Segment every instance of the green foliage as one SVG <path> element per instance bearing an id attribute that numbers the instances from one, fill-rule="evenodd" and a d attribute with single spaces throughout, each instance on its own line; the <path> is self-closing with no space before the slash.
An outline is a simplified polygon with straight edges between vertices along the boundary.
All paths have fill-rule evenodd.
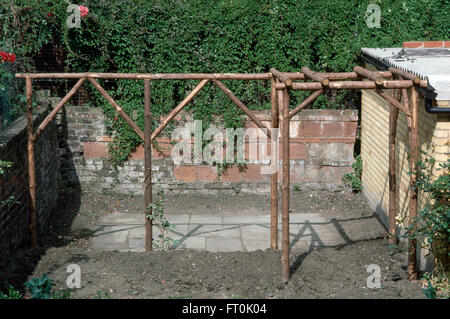
<path id="1" fill-rule="evenodd" d="M 361 155 L 357 155 L 355 156 L 356 162 L 352 164 L 354 171 L 350 173 L 345 174 L 342 178 L 342 179 L 344 183 L 352 188 L 353 192 L 359 192 L 363 189 L 362 184 L 361 178 L 362 174 L 362 160 Z"/>
<path id="2" fill-rule="evenodd" d="M 25 287 L 30 291 L 31 296 L 35 299 L 50 299 L 52 296 L 52 288 L 54 285 L 51 280 L 47 275 L 45 272 L 41 278 L 33 278 L 29 280 L 29 281 L 25 283 Z"/>
<path id="3" fill-rule="evenodd" d="M 12 167 L 13 163 L 14 162 L 0 160 L 0 175 L 3 175 L 5 172 L 5 168 L 9 168 Z"/>
<path id="4" fill-rule="evenodd" d="M 153 246 L 156 248 L 165 249 L 169 249 L 178 245 L 178 241 L 168 236 L 169 231 L 176 228 L 176 226 L 170 223 L 167 219 L 164 214 L 164 203 L 166 199 L 164 191 L 160 187 L 157 191 L 158 196 L 160 197 L 158 201 L 153 201 L 147 209 L 147 211 L 152 212 L 145 217 L 152 220 L 154 224 L 158 226 L 160 233 L 157 238 L 153 240 Z"/>
<path id="5" fill-rule="evenodd" d="M 0 203 L 2 205 L 4 205 L 8 207 L 12 207 L 13 205 L 20 204 L 20 201 L 17 201 L 15 198 L 15 196 L 11 196 L 5 200 L 2 200 Z"/>
<path id="6" fill-rule="evenodd" d="M 411 239 L 419 239 L 423 247 L 428 249 L 433 253 L 436 262 L 435 269 L 435 273 L 442 273 L 448 275 L 450 267 L 450 226 L 450 176 L 449 172 L 450 164 L 450 160 L 444 163 L 440 163 L 438 170 L 442 171 L 438 178 L 433 178 L 432 169 L 435 164 L 435 160 L 428 156 L 424 160 L 417 163 L 416 181 L 415 186 L 417 190 L 422 192 L 429 200 L 425 205 L 423 209 L 419 210 L 418 215 L 406 229 L 405 236 Z M 414 173 L 410 171 L 410 176 Z"/>
<path id="7" fill-rule="evenodd" d="M 428 279 L 427 283 L 427 287 L 426 288 L 422 288 L 422 290 L 428 299 L 436 299 L 437 295 L 436 289 Z"/>
<path id="8" fill-rule="evenodd" d="M 20 204 L 20 202 L 16 200 L 15 196 L 10 195 L 7 199 L 0 201 L 0 207 L 3 206 L 10 207 L 16 204 Z M 13 162 L 0 160 L 0 175 L 6 174 L 5 173 L 5 168 L 9 168 L 13 166 Z"/>
<path id="9" fill-rule="evenodd" d="M 108 291 L 104 291 L 102 294 L 102 291 L 98 290 L 96 294 L 93 298 L 94 299 L 110 299 L 112 298 Z"/>
<path id="10" fill-rule="evenodd" d="M 18 57 L 19 69 L 34 71 L 36 54 L 49 46 L 63 50 L 65 71 L 176 73 L 191 72 L 238 72 L 247 73 L 266 72 L 272 67 L 285 71 L 299 71 L 302 66 L 308 66 L 317 71 L 351 71 L 353 66 L 360 63 L 361 47 L 387 47 L 400 46 L 402 41 L 419 40 L 449 39 L 448 16 L 450 4 L 447 0 L 375 1 L 381 8 L 381 28 L 368 28 L 365 21 L 366 8 L 373 0 L 351 1 L 343 0 L 302 1 L 294 0 L 223 0 L 217 1 L 195 0 L 135 0 L 132 5 L 122 0 L 103 0 L 82 2 L 89 8 L 89 13 L 81 22 L 81 28 L 67 28 L 67 1 L 36 0 L 0 0 L 0 24 L 2 28 L 0 36 L 0 48 L 13 49 Z M 242 126 L 242 112 L 213 85 L 208 84 L 188 106 L 196 119 L 202 119 L 206 127 L 214 121 L 214 115 L 221 115 L 226 127 L 234 128 Z M 115 112 L 91 86 L 86 86 L 90 91 L 94 106 L 102 106 L 108 116 L 108 123 L 115 134 L 111 149 L 113 164 L 120 165 L 141 141 L 122 119 L 115 119 Z M 197 81 L 152 81 L 152 100 L 153 126 L 155 127 L 161 115 L 167 114 L 195 85 Z M 137 111 L 136 123 L 143 129 L 143 81 L 121 81 L 101 83 L 129 115 Z M 268 109 L 270 101 L 270 88 L 267 81 L 223 81 L 251 109 Z M 313 108 L 347 108 L 354 106 L 355 94 L 350 91 L 331 91 L 318 98 Z M 308 93 L 297 91 L 293 94 L 292 106 L 297 105 Z"/>
<path id="11" fill-rule="evenodd" d="M 4 293 L 0 291 L 0 299 L 22 299 L 22 295 L 21 295 L 20 291 L 16 290 L 13 286 L 10 285 L 9 284 L 7 293 Z"/>

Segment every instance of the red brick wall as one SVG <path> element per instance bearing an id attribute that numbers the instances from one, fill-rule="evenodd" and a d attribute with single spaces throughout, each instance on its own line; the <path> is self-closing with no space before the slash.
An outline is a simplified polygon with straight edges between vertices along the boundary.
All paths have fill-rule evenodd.
<path id="1" fill-rule="evenodd" d="M 291 163 L 291 179 L 293 183 L 304 183 L 312 185 L 329 184 L 340 184 L 342 175 L 352 170 L 351 165 L 354 161 L 353 154 L 353 149 L 356 137 L 358 119 L 356 111 L 350 110 L 341 111 L 335 110 L 305 110 L 292 118 L 290 125 L 291 139 L 290 145 Z M 199 165 L 190 164 L 179 166 L 174 165 L 170 157 L 173 143 L 167 136 L 157 137 L 158 149 L 152 148 L 153 165 L 157 168 L 154 174 L 160 176 L 159 180 L 161 184 L 169 183 L 169 188 L 181 184 L 183 189 L 195 188 L 194 184 L 205 183 L 226 184 L 235 183 L 242 184 L 246 187 L 257 185 L 269 184 L 270 176 L 261 173 L 262 161 L 249 160 L 248 151 L 250 144 L 246 140 L 246 164 L 243 169 L 233 166 L 218 176 L 217 166 Z M 108 147 L 111 138 L 97 134 L 85 136 L 86 130 L 79 121 L 72 125 L 71 115 L 73 119 L 82 118 L 84 125 L 90 126 L 88 131 L 105 131 L 99 127 L 95 130 L 87 119 L 91 118 L 99 123 L 99 115 L 97 109 L 95 118 L 84 113 L 90 112 L 89 108 L 80 108 L 67 111 L 69 131 L 72 126 L 76 128 L 74 133 L 69 136 L 69 143 L 79 150 L 80 157 L 77 165 L 79 169 L 80 181 L 93 185 L 101 185 L 105 189 L 112 175 L 105 169 L 109 160 Z M 131 155 L 123 170 L 119 170 L 119 179 L 123 185 L 119 187 L 141 193 L 142 185 L 131 185 L 134 181 L 142 182 L 144 150 L 141 144 Z M 255 112 L 256 116 L 266 124 L 270 126 L 270 118 L 267 112 Z M 256 127 L 249 119 L 243 128 Z M 270 142 L 266 150 L 270 155 Z M 185 123 L 179 123 L 182 127 Z"/>

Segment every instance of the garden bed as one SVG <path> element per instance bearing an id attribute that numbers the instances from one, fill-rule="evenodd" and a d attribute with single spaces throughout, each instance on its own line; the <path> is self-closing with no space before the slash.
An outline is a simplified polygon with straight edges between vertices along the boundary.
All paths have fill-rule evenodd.
<path id="1" fill-rule="evenodd" d="M 71 292 L 71 298 L 89 298 L 109 296 L 113 298 L 425 298 L 420 283 L 407 280 L 406 257 L 403 252 L 391 255 L 384 229 L 368 207 L 364 197 L 346 190 L 337 192 L 302 190 L 296 188 L 291 197 L 291 208 L 294 213 L 319 213 L 328 219 L 337 221 L 343 234 L 347 234 L 347 243 L 336 247 L 326 247 L 310 250 L 293 250 L 291 260 L 292 279 L 286 284 L 281 279 L 281 251 L 266 250 L 227 252 L 214 252 L 190 250 L 177 250 L 144 252 L 94 251 L 89 238 L 98 217 L 118 212 L 139 213 L 142 209 L 142 198 L 95 194 L 89 191 L 73 190 L 62 194 L 59 207 L 52 216 L 52 225 L 43 240 L 43 247 L 33 252 L 23 249 L 9 265 L 8 269 L 0 275 L 3 284 L 7 282 L 17 287 L 31 277 L 41 277 L 44 272 L 54 281 L 58 290 L 66 289 L 67 265 L 76 263 L 80 266 L 82 288 Z M 269 211 L 270 196 L 251 194 L 237 194 L 224 197 L 194 195 L 169 195 L 165 207 L 168 215 L 178 212 L 194 211 L 199 214 L 219 213 L 223 210 L 247 211 L 249 215 L 258 211 Z M 378 264 L 381 270 L 381 289 L 367 289 L 367 267 L 371 264 Z"/>

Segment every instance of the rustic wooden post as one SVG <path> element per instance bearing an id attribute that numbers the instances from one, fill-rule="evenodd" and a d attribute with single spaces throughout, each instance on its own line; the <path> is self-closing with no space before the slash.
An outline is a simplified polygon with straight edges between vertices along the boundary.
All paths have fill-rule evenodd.
<path id="1" fill-rule="evenodd" d="M 418 202 L 418 192 L 416 187 L 417 173 L 417 162 L 419 159 L 418 125 L 418 93 L 415 86 L 411 88 L 411 115 L 409 137 L 410 135 L 410 166 L 412 174 L 411 173 L 410 190 L 410 209 L 408 221 L 410 226 L 414 222 L 417 216 Z M 417 279 L 417 239 L 409 239 L 408 266 L 408 271 L 409 279 Z"/>
<path id="2" fill-rule="evenodd" d="M 145 216 L 152 214 L 152 176 L 151 153 L 151 147 L 152 143 L 151 136 L 151 103 L 150 84 L 150 80 L 145 79 L 144 82 L 144 119 L 145 123 L 144 134 L 144 161 L 145 169 L 144 188 L 145 210 Z M 148 252 L 152 250 L 152 219 L 146 217 L 145 222 L 145 248 Z"/>
<path id="3" fill-rule="evenodd" d="M 278 174 L 279 160 L 278 151 L 279 153 L 278 144 L 279 112 L 277 101 L 277 92 L 275 88 L 275 78 L 272 77 L 271 82 L 271 124 L 272 128 L 271 141 L 271 199 L 271 249 L 278 249 Z"/>
<path id="4" fill-rule="evenodd" d="M 395 245 L 397 243 L 396 230 L 396 199 L 397 195 L 396 188 L 396 167 L 395 148 L 396 140 L 397 122 L 398 118 L 399 110 L 395 105 L 390 104 L 389 121 L 389 226 L 390 242 Z M 394 94 L 399 101 L 401 99 L 400 90 Z"/>
<path id="5" fill-rule="evenodd" d="M 281 105 L 283 109 L 282 114 L 282 137 L 283 159 L 283 170 L 282 177 L 283 175 L 282 190 L 282 275 L 284 280 L 289 280 L 290 272 L 290 264 L 289 257 L 290 253 L 289 228 L 289 207 L 290 185 L 290 139 L 289 124 L 290 120 L 289 111 L 289 106 L 290 102 L 288 89 L 284 89 L 281 93 L 283 97 Z"/>
<path id="6" fill-rule="evenodd" d="M 33 125 L 33 115 L 32 92 L 32 79 L 28 77 L 26 79 L 26 93 L 27 115 L 27 128 L 28 146 L 27 144 L 28 152 L 28 171 L 29 193 L 30 197 L 29 206 L 29 216 L 30 238 L 31 247 L 34 248 L 37 246 L 37 227 L 36 204 L 36 185 L 35 162 L 34 144 Z"/>

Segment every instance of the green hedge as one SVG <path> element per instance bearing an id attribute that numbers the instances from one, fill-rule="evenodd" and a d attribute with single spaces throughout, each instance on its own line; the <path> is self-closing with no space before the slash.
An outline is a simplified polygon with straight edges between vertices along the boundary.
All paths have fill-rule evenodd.
<path id="1" fill-rule="evenodd" d="M 23 69 L 33 71 L 33 56 L 45 45 L 61 46 L 66 54 L 65 67 L 67 71 L 122 72 L 240 72 L 244 73 L 267 72 L 272 66 L 282 71 L 299 71 L 302 66 L 307 66 L 316 71 L 351 71 L 354 65 L 360 64 L 360 47 L 399 47 L 403 41 L 418 40 L 449 40 L 449 22 L 450 2 L 445 0 L 368 1 L 334 0 L 313 1 L 301 0 L 232 0 L 212 1 L 208 0 L 120 1 L 87 1 L 80 3 L 90 8 L 88 16 L 82 19 L 81 28 L 67 29 L 67 2 L 11 0 L 0 0 L 2 4 L 0 15 L 2 30 L 0 48 L 14 48 Z M 237 108 L 216 88 L 209 83 L 189 106 L 201 120 L 210 122 L 215 114 L 222 114 L 227 126 L 239 126 L 241 122 Z M 195 81 L 153 81 L 152 86 L 152 107 L 155 115 L 165 114 L 175 106 L 196 83 Z M 270 91 L 267 81 L 225 81 L 231 90 L 252 109 L 268 109 Z M 119 81 L 114 85 L 108 85 L 111 93 L 129 113 L 136 108 L 142 116 L 143 83 L 134 81 Z M 121 120 L 116 121 L 110 116 L 112 127 L 124 136 L 115 142 L 120 146 L 116 156 L 120 162 L 140 140 Z M 355 100 L 355 93 L 342 91 L 319 99 L 314 107 L 327 108 L 349 108 Z M 377 3 L 381 8 L 381 28 L 369 28 L 364 20 L 369 3 Z M 295 92 L 292 105 L 300 101 L 305 93 Z M 108 114 L 113 115 L 112 110 L 99 98 L 96 103 L 104 105 Z M 143 128 L 142 119 L 137 122 Z"/>

